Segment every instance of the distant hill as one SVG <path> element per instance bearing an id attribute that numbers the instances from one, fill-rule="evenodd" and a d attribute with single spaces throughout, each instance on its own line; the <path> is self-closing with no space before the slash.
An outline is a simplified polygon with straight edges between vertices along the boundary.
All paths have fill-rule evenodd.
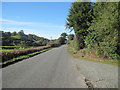
<path id="1" fill-rule="evenodd" d="M 23 30 L 19 31 L 18 33 L 16 32 L 11 32 L 13 33 L 9 32 L 0 31 L 1 34 L 2 32 L 2 38 L 1 36 L 2 40 L 2 45 L 5 46 L 43 46 L 47 44 L 50 40 L 43 37 L 40 37 L 34 34 L 30 34 L 26 35 Z"/>

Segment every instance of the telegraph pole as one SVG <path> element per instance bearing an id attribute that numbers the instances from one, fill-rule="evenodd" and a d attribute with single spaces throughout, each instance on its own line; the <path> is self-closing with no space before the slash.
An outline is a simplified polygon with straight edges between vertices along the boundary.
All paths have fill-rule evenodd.
<path id="1" fill-rule="evenodd" d="M 52 36 L 50 37 L 51 39 L 52 42 Z"/>

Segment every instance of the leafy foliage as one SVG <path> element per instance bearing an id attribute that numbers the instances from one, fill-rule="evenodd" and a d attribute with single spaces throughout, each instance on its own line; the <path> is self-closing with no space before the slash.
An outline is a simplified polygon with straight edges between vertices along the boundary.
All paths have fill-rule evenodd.
<path id="1" fill-rule="evenodd" d="M 80 49 L 79 48 L 77 44 L 77 41 L 76 40 L 72 40 L 71 42 L 70 40 L 70 46 L 72 47 L 76 50 Z"/>
<path id="2" fill-rule="evenodd" d="M 23 47 L 28 46 L 44 46 L 51 40 L 42 37 L 36 36 L 38 35 L 31 34 L 27 35 L 23 33 L 25 32 L 23 30 L 19 31 L 18 33 L 16 32 L 14 32 L 10 33 L 12 32 L 8 32 L 0 31 L 0 32 L 2 35 L 1 39 L 2 37 L 2 45 L 5 46 L 19 46 Z"/>
<path id="3" fill-rule="evenodd" d="M 76 39 L 77 44 L 76 42 L 75 46 L 74 43 L 72 46 L 78 49 L 78 50 L 86 47 L 90 50 L 95 48 L 97 56 L 98 55 L 101 55 L 106 56 L 113 59 L 120 59 L 120 24 L 119 26 L 120 20 L 119 14 L 120 6 L 119 8 L 120 2 L 98 2 L 94 3 L 86 2 L 75 2 L 73 3 L 72 4 L 70 11 L 69 9 L 69 14 L 67 20 L 68 21 L 66 25 L 68 29 L 74 30 Z M 75 42 L 76 41 L 72 41 L 71 43 Z"/>
<path id="4" fill-rule="evenodd" d="M 107 2 L 103 3 L 99 2 L 100 3 L 95 3 L 95 6 L 93 8 L 93 12 L 95 17 L 94 18 L 93 22 L 89 28 L 88 30 L 89 34 L 86 38 L 85 42 L 89 49 L 94 48 L 92 47 L 96 47 L 100 53 L 104 53 L 104 55 L 106 55 L 111 58 L 116 59 L 118 59 L 120 54 L 118 52 L 120 51 L 118 51 L 120 46 L 119 45 L 119 36 L 118 36 L 120 28 L 119 26 L 118 15 L 119 17 L 118 10 L 118 3 L 113 2 L 105 3 Z M 98 11 L 99 9 L 99 13 Z"/>
<path id="5" fill-rule="evenodd" d="M 40 51 L 44 49 L 50 48 L 50 46 L 41 46 L 43 47 L 30 48 L 21 50 L 17 50 L 11 51 L 0 52 L 0 55 L 2 55 L 2 62 L 4 62 L 11 59 L 16 58 L 20 56 L 29 54 L 35 52 Z"/>
<path id="6" fill-rule="evenodd" d="M 88 26 L 89 28 L 89 23 L 90 23 L 92 19 L 91 14 L 92 10 L 91 7 L 91 3 L 89 2 L 76 2 L 72 3 L 71 9 L 69 11 L 69 15 L 68 15 L 66 27 L 72 30 L 74 30 L 76 37 L 77 47 L 79 47 L 78 50 L 84 48 L 85 46 L 84 40 L 86 35 L 87 35 L 88 31 L 87 33 Z"/>
<path id="7" fill-rule="evenodd" d="M 70 41 L 74 39 L 74 34 L 69 34 L 68 37 L 69 42 Z"/>
<path id="8" fill-rule="evenodd" d="M 50 43 L 49 41 L 47 45 L 50 45 L 52 47 L 57 47 L 66 43 L 67 41 L 66 36 L 68 35 L 66 33 L 62 33 L 58 39 L 55 40 L 51 40 Z"/>
<path id="9" fill-rule="evenodd" d="M 67 35 L 68 37 L 67 33 L 63 33 L 62 32 L 61 37 L 66 38 Z"/>

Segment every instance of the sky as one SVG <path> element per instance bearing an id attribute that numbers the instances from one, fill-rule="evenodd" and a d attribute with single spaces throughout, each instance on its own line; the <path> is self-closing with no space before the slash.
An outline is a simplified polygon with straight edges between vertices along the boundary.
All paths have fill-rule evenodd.
<path id="1" fill-rule="evenodd" d="M 51 36 L 53 39 L 57 39 L 60 35 L 60 34 L 64 32 L 68 33 L 70 31 L 65 29 L 66 19 L 69 12 L 70 6 L 71 6 L 71 2 L 3 2 L 2 5 L 2 19 L 0 19 L 1 22 L 2 20 L 2 30 L 5 31 L 11 31 L 9 32 L 24 30 L 25 33 L 28 34 L 35 34 L 41 37 L 44 37 L 50 39 Z"/>
<path id="2" fill-rule="evenodd" d="M 71 33 L 75 33 L 73 32 L 75 31 L 69 32 L 70 30 L 66 29 L 68 30 L 65 29 L 67 15 L 69 14 L 69 10 L 71 6 L 72 2 L 2 2 L 2 18 L 0 18 L 0 23 L 2 23 L 2 30 L 6 32 L 9 31 L 11 32 L 16 31 L 24 30 L 24 33 L 27 34 L 33 34 L 50 39 L 55 39 L 59 38 L 61 33 L 65 32 L 69 34 Z M 91 0 L 93 1 L 95 0 Z"/>

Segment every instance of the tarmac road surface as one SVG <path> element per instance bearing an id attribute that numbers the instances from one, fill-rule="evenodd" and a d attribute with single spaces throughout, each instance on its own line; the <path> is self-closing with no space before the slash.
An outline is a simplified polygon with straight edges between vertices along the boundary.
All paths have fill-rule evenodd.
<path id="1" fill-rule="evenodd" d="M 43 53 L 30 58 L 19 62 L 2 69 L 2 88 L 88 88 L 88 86 L 86 83 L 86 78 L 94 87 L 101 88 L 118 88 L 118 67 L 116 66 L 95 62 L 84 60 L 74 58 L 70 55 L 68 54 L 67 49 L 67 45 L 63 45 L 63 46 L 58 47 Z"/>
<path id="2" fill-rule="evenodd" d="M 38 55 L 33 57 L 19 62 L 2 69 L 2 88 L 87 88 L 87 86 L 85 83 L 84 79 L 82 75 L 80 75 L 79 70 L 78 72 L 75 65 L 74 67 L 73 61 L 72 63 L 73 57 L 68 54 L 67 50 L 67 46 L 65 45 L 62 46 L 57 48 L 55 48 L 53 49 Z"/>

